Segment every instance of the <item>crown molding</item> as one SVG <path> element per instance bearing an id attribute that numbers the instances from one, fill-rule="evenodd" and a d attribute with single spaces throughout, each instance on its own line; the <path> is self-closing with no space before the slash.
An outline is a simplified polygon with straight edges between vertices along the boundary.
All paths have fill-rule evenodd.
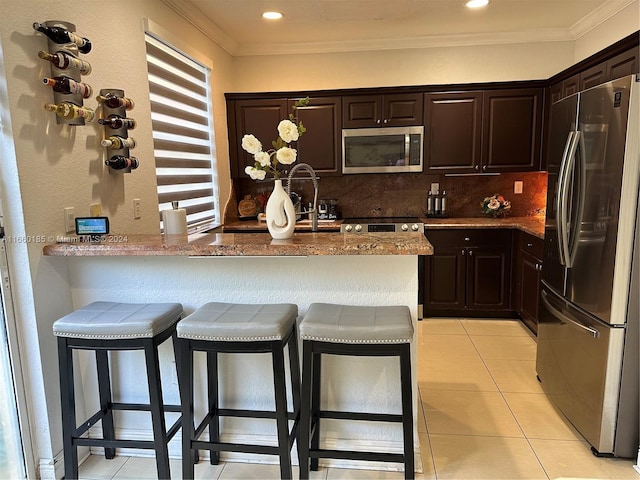
<path id="1" fill-rule="evenodd" d="M 587 15 L 569 27 L 569 30 L 576 40 L 582 37 L 601 24 L 627 7 L 635 3 L 638 3 L 638 0 L 609 0 L 602 4 Z"/>
<path id="2" fill-rule="evenodd" d="M 163 0 L 161 1 L 192 25 L 200 32 L 232 56 L 236 55 L 238 47 L 238 43 L 229 36 L 216 24 L 208 19 L 204 13 L 187 0 Z"/>
<path id="3" fill-rule="evenodd" d="M 571 41 L 575 39 L 567 29 L 546 29 L 518 32 L 512 32 L 484 34 L 442 35 L 365 40 L 358 41 L 322 42 L 276 44 L 254 44 L 240 45 L 234 56 L 286 55 L 291 54 L 330 53 L 338 53 L 362 51 L 398 50 L 486 45 L 535 43 Z"/>

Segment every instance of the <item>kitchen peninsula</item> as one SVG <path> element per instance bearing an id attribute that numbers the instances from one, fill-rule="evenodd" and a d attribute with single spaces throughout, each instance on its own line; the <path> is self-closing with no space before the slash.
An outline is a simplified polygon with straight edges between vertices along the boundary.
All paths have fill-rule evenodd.
<path id="1" fill-rule="evenodd" d="M 415 322 L 417 315 L 418 293 L 418 257 L 434 253 L 432 247 L 423 234 L 375 234 L 352 236 L 324 233 L 297 233 L 290 240 L 272 240 L 267 233 L 221 234 L 200 234 L 187 237 L 163 237 L 159 235 L 108 236 L 102 242 L 61 243 L 44 246 L 44 259 L 67 286 L 75 309 L 97 300 L 128 302 L 181 302 L 187 315 L 206 302 L 265 303 L 293 303 L 298 305 L 300 319 L 313 301 L 361 305 L 408 305 Z M 358 410 L 365 406 L 369 411 L 400 412 L 400 385 L 396 362 L 387 358 L 334 358 L 330 356 L 323 363 L 324 382 L 356 387 L 335 389 L 343 392 L 339 397 L 328 387 L 323 401 L 330 410 Z M 271 408 L 272 366 L 261 356 L 223 356 L 219 362 L 225 378 L 221 388 L 221 406 L 240 408 Z M 341 421 L 330 423 L 323 433 L 328 448 L 358 449 L 365 446 L 382 451 L 402 451 L 402 432 L 389 425 Z M 144 395 L 145 378 L 127 367 L 132 363 L 142 361 L 139 352 L 114 352 L 113 384 L 114 396 L 123 402 L 134 401 Z M 263 443 L 275 442 L 275 427 L 267 420 L 225 419 L 223 440 L 228 441 Z M 165 398 L 168 403 L 178 402 L 173 353 L 169 344 L 163 344 L 160 352 L 163 375 L 167 376 Z M 151 435 L 147 419 L 143 414 L 120 422 L 125 437 L 138 438 Z M 87 391 L 94 391 L 93 378 L 95 368 L 92 357 L 87 354 L 79 364 Z M 196 384 L 196 410 L 205 404 L 206 388 L 203 381 Z M 257 462 L 272 461 L 256 455 L 231 454 L 226 458 Z M 171 442 L 170 455 L 180 458 L 179 442 Z M 417 387 L 414 387 L 414 430 L 417 424 Z M 93 410 L 98 399 L 87 398 L 86 411 Z M 203 359 L 196 357 L 196 369 L 204 376 Z M 412 361 L 414 380 L 417 386 L 415 350 Z M 399 464 L 381 464 L 379 468 L 402 468 Z M 332 461 L 332 465 L 350 465 L 345 461 Z M 356 392 L 368 391 L 366 398 Z M 415 451 L 419 452 L 417 431 Z M 416 465 L 421 465 L 417 454 Z"/>

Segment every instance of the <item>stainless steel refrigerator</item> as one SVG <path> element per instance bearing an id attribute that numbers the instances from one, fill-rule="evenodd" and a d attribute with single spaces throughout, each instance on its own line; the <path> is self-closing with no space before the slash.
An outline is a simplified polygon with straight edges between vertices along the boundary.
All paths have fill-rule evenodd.
<path id="1" fill-rule="evenodd" d="M 539 321 L 536 370 L 545 393 L 592 446 L 595 454 L 635 457 L 638 452 L 639 408 L 639 371 L 640 223 L 639 201 L 640 159 L 640 77 L 635 75 L 613 81 L 578 93 L 553 104 L 550 112 L 547 207 L 541 300 Z"/>

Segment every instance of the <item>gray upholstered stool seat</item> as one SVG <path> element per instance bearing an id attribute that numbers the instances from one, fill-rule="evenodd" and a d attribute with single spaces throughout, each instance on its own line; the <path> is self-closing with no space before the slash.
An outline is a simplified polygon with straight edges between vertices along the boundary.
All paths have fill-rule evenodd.
<path id="1" fill-rule="evenodd" d="M 181 321 L 177 327 L 177 358 L 182 405 L 182 459 L 182 479 L 193 479 L 198 449 L 209 450 L 212 465 L 219 463 L 219 452 L 224 451 L 278 455 L 282 480 L 292 478 L 291 451 L 298 429 L 300 413 L 300 376 L 296 326 L 298 310 L 295 304 L 240 304 L 212 302 L 205 304 Z M 218 390 L 218 377 L 226 375 L 224 371 L 218 372 L 218 353 L 262 354 L 270 352 L 272 359 L 275 409 L 270 411 L 233 408 L 219 405 Z M 223 442 L 220 438 L 220 417 L 258 418 L 275 420 L 277 428 L 277 445 L 245 444 Z M 207 414 L 196 423 L 194 405 L 194 352 L 206 352 L 207 384 Z M 288 346 L 293 412 L 288 412 L 284 349 Z M 203 434 L 208 427 L 208 439 Z M 293 426 L 289 428 L 289 420 L 293 420 Z"/>
<path id="2" fill-rule="evenodd" d="M 303 342 L 303 367 L 302 400 L 298 449 L 300 460 L 300 479 L 309 479 L 309 470 L 317 470 L 319 458 L 327 458 L 404 463 L 405 479 L 414 479 L 413 425 L 413 410 L 410 343 L 413 336 L 413 325 L 410 310 L 405 306 L 359 306 L 313 303 L 300 324 L 300 336 Z M 399 358 L 402 414 L 395 414 L 322 410 L 320 405 L 322 382 L 322 354 L 350 356 L 394 356 Z M 403 434 L 403 453 L 373 452 L 320 448 L 321 419 L 332 419 L 402 423 Z M 340 385 L 328 379 L 335 395 Z M 367 392 L 361 394 L 366 397 Z"/>
<path id="3" fill-rule="evenodd" d="M 166 428 L 165 412 L 181 412 L 181 405 L 164 405 L 159 364 L 158 346 L 170 338 L 175 341 L 176 325 L 184 312 L 180 303 L 136 303 L 94 302 L 59 319 L 53 324 L 53 333 L 57 337 L 58 349 L 65 474 L 65 478 L 78 478 L 78 446 L 103 447 L 107 459 L 115 458 L 116 448 L 154 449 L 158 478 L 171 478 L 167 444 L 181 427 L 181 419 L 177 419 L 170 428 Z M 113 401 L 112 395 L 108 351 L 144 350 L 149 396 L 149 403 L 122 403 Z M 76 418 L 73 350 L 95 350 L 100 410 L 78 425 Z M 116 438 L 113 410 L 139 411 L 150 412 L 154 440 L 126 440 Z M 98 422 L 102 423 L 102 438 L 87 436 L 86 432 Z"/>
<path id="4" fill-rule="evenodd" d="M 300 326 L 300 338 L 304 340 L 314 340 L 335 343 L 409 343 L 413 336 L 413 328 L 410 311 L 407 306 L 355 306 L 318 303 L 313 303 Z"/>
<path id="5" fill-rule="evenodd" d="M 178 303 L 145 303 L 135 304 L 111 302 L 94 302 L 65 316 L 56 321 L 53 326 L 53 333 L 57 336 L 80 338 L 87 338 L 118 339 L 152 337 L 175 324 L 182 314 L 182 305 Z"/>
<path id="6" fill-rule="evenodd" d="M 282 340 L 291 329 L 296 320 L 298 311 L 297 306 L 292 304 L 236 304 L 211 302 L 199 307 L 196 311 L 181 321 L 176 329 L 179 338 L 197 339 L 212 341 L 241 341 Z"/>

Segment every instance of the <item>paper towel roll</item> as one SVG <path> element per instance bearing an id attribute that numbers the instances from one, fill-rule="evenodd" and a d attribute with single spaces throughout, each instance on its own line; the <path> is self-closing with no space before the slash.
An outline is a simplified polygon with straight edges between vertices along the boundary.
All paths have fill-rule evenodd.
<path id="1" fill-rule="evenodd" d="M 162 217 L 164 228 L 164 233 L 171 235 L 182 235 L 187 234 L 186 209 L 170 209 L 162 211 Z"/>

